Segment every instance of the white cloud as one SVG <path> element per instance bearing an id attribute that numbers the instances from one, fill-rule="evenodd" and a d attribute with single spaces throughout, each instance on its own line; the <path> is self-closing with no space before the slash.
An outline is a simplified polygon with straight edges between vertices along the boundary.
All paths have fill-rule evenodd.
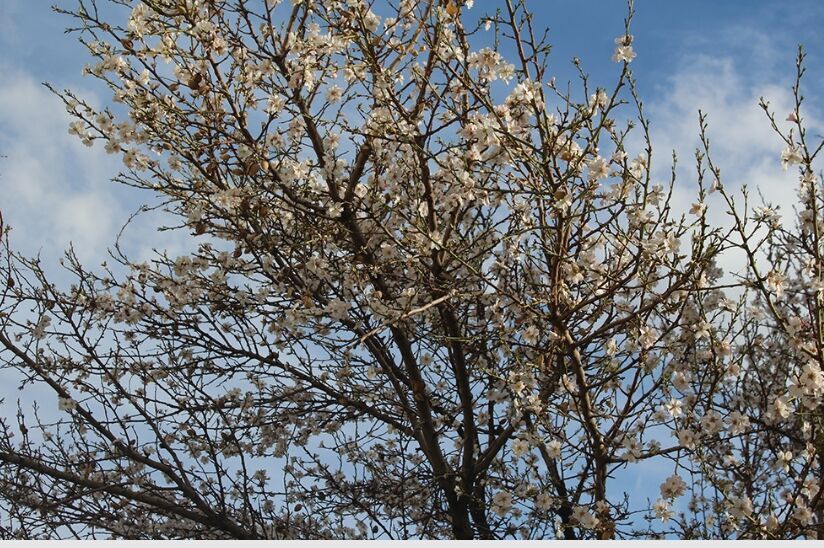
<path id="1" fill-rule="evenodd" d="M 116 159 L 107 156 L 101 148 L 88 149 L 67 133 L 68 117 L 59 99 L 24 73 L 16 72 L 0 84 L 0 152 L 6 157 L 0 164 L 0 205 L 6 222 L 13 228 L 12 245 L 27 252 L 42 250 L 45 259 L 57 258 L 71 242 L 75 243 L 79 256 L 86 260 L 102 256 L 116 229 L 119 218 L 123 216 L 123 209 L 111 190 L 109 180 L 116 172 Z"/>
<path id="2" fill-rule="evenodd" d="M 789 128 L 789 123 L 783 121 L 794 105 L 791 91 L 792 81 L 781 82 L 777 75 L 763 68 L 755 74 L 748 72 L 747 59 L 699 55 L 686 58 L 664 85 L 648 107 L 656 163 L 652 172 L 657 181 L 668 181 L 670 177 L 670 156 L 673 149 L 678 155 L 679 165 L 673 200 L 673 211 L 685 212 L 696 199 L 698 191 L 694 152 L 700 148 L 698 113 L 699 109 L 707 115 L 712 160 L 721 171 L 721 179 L 726 188 L 737 197 L 738 205 L 743 203 L 741 191 L 745 185 L 750 193 L 750 207 L 761 205 L 760 192 L 765 201 L 779 207 L 787 223 L 791 223 L 792 207 L 797 203 L 796 190 L 798 182 L 797 170 L 782 170 L 778 156 L 785 145 L 774 131 L 759 104 L 760 96 L 768 100 L 781 128 Z M 732 220 L 721 197 L 717 193 L 708 200 L 708 218 L 712 226 L 732 227 Z M 730 253 L 722 258 L 719 265 L 727 271 L 740 271 L 745 265 L 740 253 Z M 812 128 L 822 127 L 820 121 L 810 114 L 806 120 Z M 713 178 L 708 175 L 704 185 L 709 185 Z M 778 55 L 773 51 L 768 57 L 774 58 Z M 760 42 L 762 50 L 767 46 Z"/>
<path id="3" fill-rule="evenodd" d="M 107 250 L 114 245 L 118 232 L 134 211 L 153 198 L 147 193 L 122 186 L 110 181 L 122 167 L 119 156 L 107 155 L 101 145 L 86 147 L 75 137 L 68 134 L 67 129 L 70 119 L 60 100 L 26 73 L 18 71 L 0 83 L 0 154 L 7 157 L 0 161 L 0 207 L 6 223 L 12 228 L 11 246 L 29 255 L 40 252 L 45 267 L 54 266 L 71 243 L 84 266 L 93 267 L 107 258 Z M 142 261 L 153 255 L 151 249 L 173 249 L 182 253 L 188 236 L 184 234 L 157 233 L 155 228 L 164 221 L 162 214 L 143 214 L 125 232 L 126 250 Z M 91 92 L 78 92 L 92 104 L 99 103 Z"/>
<path id="4" fill-rule="evenodd" d="M 674 149 L 678 152 L 683 176 L 695 180 L 693 152 L 700 147 L 698 117 L 699 109 L 707 114 L 712 159 L 721 169 L 722 179 L 727 187 L 758 186 L 769 195 L 781 200 L 796 183 L 792 172 L 782 170 L 779 161 L 779 154 L 784 145 L 771 129 L 769 122 L 758 104 L 760 96 L 767 98 L 782 121 L 791 109 L 790 81 L 785 86 L 768 83 L 748 85 L 740 75 L 740 70 L 731 59 L 713 59 L 701 56 L 693 59 L 670 78 L 668 87 L 658 100 L 652 103 L 649 110 L 653 122 L 652 135 L 660 159 Z M 658 168 L 668 171 L 668 167 L 659 164 Z"/>

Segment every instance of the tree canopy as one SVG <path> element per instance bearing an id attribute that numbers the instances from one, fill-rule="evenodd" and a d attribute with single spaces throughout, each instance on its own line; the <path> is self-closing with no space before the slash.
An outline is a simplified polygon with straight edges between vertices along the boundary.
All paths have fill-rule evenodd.
<path id="1" fill-rule="evenodd" d="M 614 49 L 617 79 L 609 87 L 594 86 L 583 67 L 575 84 L 557 83 L 547 67 L 550 46 L 543 28 L 521 1 L 365 0 L 80 0 L 74 9 L 61 9 L 93 59 L 85 72 L 111 89 L 112 103 L 98 109 L 70 90 L 55 90 L 74 119 L 69 132 L 124 159 L 117 181 L 153 195 L 193 242 L 190 253 L 138 261 L 116 245 L 109 266 L 90 269 L 69 250 L 63 262 L 72 284 L 50 282 L 39 260 L 16 253 L 6 226 L 0 248 L 0 365 L 22 377 L 25 390 L 46 390 L 59 404 L 53 413 L 46 403 L 0 417 L 0 518 L 5 537 L 158 538 L 795 538 L 822 535 L 824 451 L 821 179 L 813 170 L 821 145 L 807 136 L 802 109 L 803 51 L 799 52 L 789 133 L 782 131 L 767 101 L 762 106 L 777 136 L 776 160 L 799 173 L 798 211 L 789 222 L 768 204 L 753 206 L 745 191 L 727 188 L 709 147 L 712 130 L 703 114 L 695 121 L 704 146 L 695 153 L 694 204 L 674 203 L 675 157 L 669 182 L 653 180 L 651 128 L 633 79 L 632 3 Z M 656 500 L 637 500 L 619 478 L 630 466 L 671 468 Z M 730 214 L 731 226 L 713 226 L 707 214 L 710 201 Z M 731 251 L 746 259 L 736 272 L 723 272 L 717 260 Z"/>

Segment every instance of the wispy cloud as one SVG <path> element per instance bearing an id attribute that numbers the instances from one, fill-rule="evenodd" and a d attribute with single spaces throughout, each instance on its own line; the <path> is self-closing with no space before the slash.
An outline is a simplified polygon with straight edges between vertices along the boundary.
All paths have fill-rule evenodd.
<path id="1" fill-rule="evenodd" d="M 68 117 L 59 100 L 27 74 L 17 71 L 12 73 L 0 83 L 0 151 L 7 157 L 0 165 L 0 205 L 7 223 L 14 228 L 13 242 L 28 251 L 42 250 L 45 256 L 56 256 L 72 242 L 76 243 L 79 257 L 89 259 L 99 256 L 109 242 L 117 221 L 125 213 L 107 182 L 116 171 L 116 160 L 107 156 L 100 148 L 88 149 L 67 133 Z"/>
<path id="2" fill-rule="evenodd" d="M 699 109 L 707 115 L 712 156 L 715 163 L 721 168 L 723 181 L 727 187 L 739 189 L 744 185 L 760 188 L 766 196 L 788 205 L 787 194 L 791 196 L 795 181 L 794 174 L 780 167 L 779 154 L 784 145 L 770 127 L 769 122 L 758 104 L 760 96 L 766 97 L 782 120 L 792 108 L 792 99 L 789 88 L 791 81 L 784 86 L 767 81 L 749 84 L 741 76 L 741 69 L 732 58 L 715 59 L 699 56 L 686 63 L 669 80 L 668 90 L 650 105 L 650 115 L 653 120 L 653 140 L 660 154 L 674 150 L 680 155 L 682 180 L 679 189 L 683 198 L 695 193 L 696 187 L 688 184 L 695 179 L 693 152 L 700 147 L 698 116 Z"/>
<path id="3" fill-rule="evenodd" d="M 698 113 L 699 109 L 707 115 L 712 160 L 721 170 L 721 179 L 727 189 L 741 200 L 741 192 L 745 185 L 750 195 L 750 205 L 760 206 L 761 199 L 779 208 L 787 223 L 793 222 L 791 217 L 797 198 L 798 170 L 783 170 L 780 164 L 780 153 L 785 145 L 772 129 L 769 121 L 758 104 L 761 96 L 768 101 L 780 125 L 789 129 L 789 123 L 783 121 L 793 108 L 792 85 L 794 51 L 780 52 L 765 37 L 758 38 L 738 30 L 738 35 L 757 45 L 760 58 L 772 60 L 769 65 L 759 64 L 758 59 L 730 56 L 693 55 L 683 58 L 670 77 L 659 86 L 659 91 L 648 105 L 648 112 L 652 122 L 652 137 L 658 160 L 653 172 L 658 181 L 668 180 L 670 173 L 669 155 L 674 149 L 679 157 L 678 180 L 673 197 L 675 211 L 684 212 L 696 201 L 698 192 L 694 153 L 700 147 Z M 716 194 L 708 200 L 708 218 L 713 226 L 731 227 L 732 220 L 721 197 Z M 721 266 L 727 271 L 739 271 L 744 266 L 743 257 L 736 253 L 731 253 L 721 259 Z M 814 131 L 823 126 L 813 104 L 805 120 Z M 783 59 L 787 66 L 781 66 L 777 59 Z"/>
<path id="4" fill-rule="evenodd" d="M 54 265 L 71 244 L 83 263 L 91 267 L 107 258 L 107 250 L 113 246 L 118 233 L 131 214 L 144 203 L 152 203 L 152 197 L 146 193 L 127 188 L 110 181 L 123 167 L 119 157 L 106 154 L 102 146 L 87 147 L 66 131 L 70 120 L 59 99 L 23 71 L 15 71 L 0 84 L 0 154 L 6 157 L 0 162 L 0 210 L 9 226 L 13 228 L 11 245 L 29 255 L 40 253 L 46 266 Z M 140 216 L 125 232 L 126 250 L 142 261 L 153 255 L 152 248 L 182 251 L 188 235 L 155 232 L 165 218 L 163 214 L 155 213 Z M 99 102 L 90 91 L 78 93 L 93 104 Z"/>

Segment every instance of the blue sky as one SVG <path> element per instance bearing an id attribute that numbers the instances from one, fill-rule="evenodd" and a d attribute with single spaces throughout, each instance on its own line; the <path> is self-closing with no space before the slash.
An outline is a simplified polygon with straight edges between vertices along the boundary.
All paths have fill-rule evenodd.
<path id="1" fill-rule="evenodd" d="M 677 149 L 684 167 L 675 197 L 685 209 L 695 199 L 690 177 L 691 155 L 697 144 L 697 109 L 708 112 L 716 156 L 729 188 L 744 185 L 758 186 L 767 198 L 789 209 L 794 201 L 794 176 L 781 170 L 778 160 L 782 146 L 756 104 L 761 95 L 771 100 L 782 121 L 789 109 L 797 44 L 803 43 L 808 53 L 806 88 L 812 135 L 822 134 L 824 99 L 814 93 L 824 87 L 824 2 L 817 0 L 752 1 L 741 0 L 638 0 L 633 28 L 637 58 L 631 65 L 652 122 L 654 143 L 660 156 L 656 175 L 666 181 L 669 167 L 660 161 Z M 119 228 L 146 197 L 108 182 L 120 167 L 119 159 L 106 155 L 101 147 L 87 148 L 65 132 L 69 121 L 59 101 L 39 84 L 47 80 L 59 88 L 72 88 L 100 105 L 109 98 L 96 82 L 81 77 L 81 69 L 87 61 L 84 48 L 62 30 L 71 22 L 49 10 L 49 2 L 41 0 L 0 0 L 0 156 L 0 210 L 14 229 L 12 245 L 28 253 L 42 252 L 47 267 L 54 267 L 62 250 L 73 241 L 80 258 L 90 266 L 103 260 Z M 614 38 L 622 32 L 625 3 L 619 0 L 532 0 L 536 27 L 549 26 L 553 51 L 549 70 L 562 82 L 575 77 L 569 60 L 577 55 L 595 85 L 610 86 L 620 69 L 611 59 Z M 152 247 L 183 247 L 184 239 L 153 231 L 156 218 L 146 217 L 128 232 L 128 243 L 137 254 L 147 256 Z M 654 496 L 661 478 L 672 472 L 669 468 L 660 470 L 647 466 L 635 468 L 627 486 Z M 710 203 L 711 216 L 720 223 L 725 219 L 724 211 Z M 476 0 L 473 12 L 480 14 L 492 0 Z M 60 6 L 73 6 L 72 0 L 63 0 Z"/>

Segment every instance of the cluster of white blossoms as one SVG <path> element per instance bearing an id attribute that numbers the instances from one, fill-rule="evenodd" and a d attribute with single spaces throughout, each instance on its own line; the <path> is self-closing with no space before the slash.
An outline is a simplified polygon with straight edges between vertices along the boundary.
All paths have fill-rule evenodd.
<path id="1" fill-rule="evenodd" d="M 740 497 L 734 497 L 730 500 L 728 508 L 729 513 L 736 519 L 744 519 L 750 517 L 753 511 L 753 507 L 751 499 L 745 495 Z"/>
<path id="2" fill-rule="evenodd" d="M 600 521 L 597 517 L 595 517 L 589 509 L 583 506 L 576 506 L 572 512 L 572 517 L 578 525 L 585 529 L 594 529 L 599 525 Z"/>
<path id="3" fill-rule="evenodd" d="M 513 495 L 505 491 L 498 491 L 492 498 L 492 511 L 501 517 L 506 516 L 510 511 L 513 505 Z"/>
<path id="4" fill-rule="evenodd" d="M 616 62 L 630 63 L 636 56 L 632 46 L 633 38 L 631 34 L 626 34 L 615 39 L 616 47 L 612 59 Z"/>
<path id="5" fill-rule="evenodd" d="M 800 150 L 796 146 L 790 145 L 781 152 L 780 158 L 782 167 L 786 170 L 788 167 L 796 165 L 801 164 L 803 160 L 803 157 Z"/>
<path id="6" fill-rule="evenodd" d="M 482 48 L 481 50 L 471 53 L 467 58 L 469 68 L 478 72 L 478 77 L 484 80 L 492 81 L 500 79 L 508 82 L 515 76 L 515 68 L 513 64 L 506 62 L 502 55 L 498 52 L 490 48 Z"/>
<path id="7" fill-rule="evenodd" d="M 660 489 L 661 496 L 666 499 L 674 499 L 682 496 L 685 492 L 687 485 L 681 477 L 676 474 L 670 476 L 661 484 Z"/>
<path id="8" fill-rule="evenodd" d="M 653 504 L 652 508 L 653 512 L 658 519 L 665 523 L 671 519 L 676 513 L 671 509 L 669 501 L 663 499 L 659 499 Z"/>
<path id="9" fill-rule="evenodd" d="M 47 330 L 50 326 L 52 322 L 51 316 L 44 314 L 39 318 L 37 323 L 33 327 L 31 331 L 32 337 L 36 340 L 41 340 L 45 338 Z"/>
<path id="10" fill-rule="evenodd" d="M 62 411 L 69 411 L 75 409 L 77 405 L 76 401 L 69 397 L 58 397 L 58 409 Z"/>

